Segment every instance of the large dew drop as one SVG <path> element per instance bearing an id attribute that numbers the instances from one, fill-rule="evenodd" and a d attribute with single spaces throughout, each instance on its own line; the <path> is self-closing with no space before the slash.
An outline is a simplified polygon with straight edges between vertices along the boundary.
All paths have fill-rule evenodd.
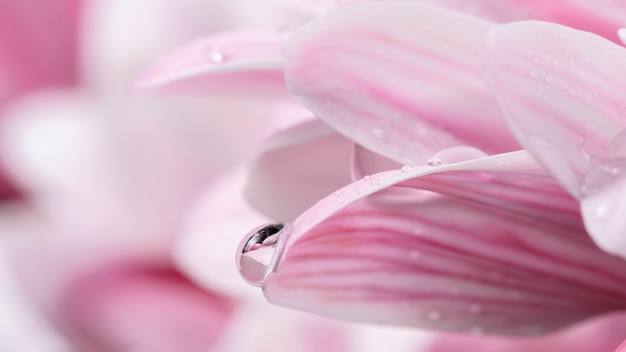
<path id="1" fill-rule="evenodd" d="M 238 271 L 246 282 L 255 286 L 263 286 L 273 269 L 273 259 L 279 244 L 279 238 L 283 232 L 284 224 L 276 223 L 278 224 L 268 224 L 260 226 L 252 230 L 242 241 L 239 246 L 236 259 Z"/>

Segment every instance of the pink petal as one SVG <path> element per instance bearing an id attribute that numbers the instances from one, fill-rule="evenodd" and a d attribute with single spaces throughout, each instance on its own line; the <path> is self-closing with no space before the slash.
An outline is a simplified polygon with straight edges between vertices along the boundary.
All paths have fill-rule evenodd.
<path id="1" fill-rule="evenodd" d="M 24 291 L 19 279 L 13 269 L 12 265 L 5 252 L 4 242 L 6 233 L 1 229 L 3 249 L 0 253 L 0 293 L 3 303 L 2 323 L 0 327 L 0 350 L 7 351 L 41 351 L 60 352 L 70 350 L 61 337 L 43 317 L 37 306 L 30 300 Z"/>
<path id="2" fill-rule="evenodd" d="M 74 336 L 77 344 L 82 349 L 95 351 L 128 350 L 164 352 L 187 351 L 206 351 L 217 342 L 227 323 L 234 306 L 228 299 L 200 290 L 174 271 L 159 268 L 122 266 L 87 273 L 82 277 L 77 278 L 65 291 L 57 308 L 61 318 L 62 327 L 70 336 Z"/>
<path id="3" fill-rule="evenodd" d="M 79 0 L 56 0 L 44 3 L 36 1 L 5 0 L 0 2 L 0 107 L 8 101 L 33 90 L 56 85 L 68 85 L 76 83 L 77 77 L 77 36 L 78 19 L 83 2 Z"/>
<path id="4" fill-rule="evenodd" d="M 274 30 L 266 31 L 231 32 L 212 36 L 195 42 L 171 54 L 150 68 L 139 80 L 137 87 L 142 88 L 156 88 L 170 92 L 188 92 L 215 93 L 234 92 L 235 94 L 276 95 L 284 96 L 282 45 L 286 38 L 284 34 Z"/>
<path id="5" fill-rule="evenodd" d="M 217 177 L 199 197 L 199 201 L 194 206 L 185 222 L 185 227 L 175 246 L 175 259 L 177 264 L 186 274 L 205 287 L 239 297 L 245 296 L 248 300 L 258 296 L 257 292 L 241 280 L 234 264 L 233 254 L 239 244 L 241 235 L 260 223 L 271 221 L 260 214 L 251 207 L 244 198 L 242 193 L 246 180 L 245 170 L 238 168 Z"/>
<path id="6" fill-rule="evenodd" d="M 352 7 L 334 12 L 300 29 L 287 46 L 286 80 L 291 93 L 318 116 L 347 136 L 365 147 L 401 163 L 421 164 L 438 150 L 455 145 L 470 145 L 491 153 L 519 149 L 501 118 L 497 107 L 480 78 L 479 54 L 484 35 L 494 26 L 490 22 L 443 10 L 409 4 L 379 4 Z"/>
<path id="7" fill-rule="evenodd" d="M 353 182 L 366 176 L 381 172 L 400 168 L 402 165 L 381 155 L 355 144 L 352 153 L 352 166 L 351 177 Z"/>
<path id="8" fill-rule="evenodd" d="M 583 213 L 587 227 L 598 244 L 608 252 L 626 255 L 626 238 L 622 235 L 626 224 L 620 216 L 624 197 L 622 171 L 625 166 L 623 149 L 624 133 L 619 132 L 626 126 L 626 101 L 618 93 L 626 90 L 625 49 L 594 35 L 553 24 L 537 22 L 524 22 L 503 26 L 493 31 L 489 38 L 486 58 L 489 77 L 494 92 L 521 143 L 575 196 L 583 199 Z"/>
<path id="9" fill-rule="evenodd" d="M 249 168 L 249 179 L 245 194 L 251 205 L 270 218 L 285 221 L 292 221 L 299 214 L 327 195 L 350 182 L 350 162 L 353 143 L 333 130 L 322 122 L 314 118 L 308 121 L 278 133 L 262 144 L 258 155 Z"/>
<path id="10" fill-rule="evenodd" d="M 299 217 L 282 237 L 282 254 L 264 287 L 265 296 L 272 302 L 295 308 L 348 319 L 449 330 L 523 335 L 550 331 L 605 312 L 625 308 L 626 263 L 598 250 L 584 231 L 576 202 L 522 152 L 434 168 L 419 168 L 386 172 L 348 186 L 322 201 Z"/>
<path id="11" fill-rule="evenodd" d="M 622 341 L 624 336 L 623 327 L 626 322 L 626 314 L 616 314 L 589 321 L 572 327 L 558 333 L 545 336 L 525 338 L 524 339 L 483 336 L 453 335 L 449 336 L 443 336 L 425 351 L 432 352 L 450 352 L 469 351 L 492 352 L 553 352 L 557 351 L 580 352 L 612 351 Z"/>
<path id="12" fill-rule="evenodd" d="M 623 26 L 623 19 L 626 14 L 626 8 L 623 3 L 613 0 L 601 0 L 592 2 L 584 0 L 554 0 L 550 1 L 536 0 L 511 0 L 507 1 L 495 0 L 475 0 L 471 1 L 457 0 L 400 0 L 403 2 L 434 6 L 461 12 L 501 23 L 530 19 L 541 20 L 563 24 L 575 28 L 596 33 L 614 41 L 618 41 L 616 31 Z M 320 15 L 335 8 L 374 2 L 385 2 L 389 0 L 338 0 L 334 1 L 322 0 L 295 0 L 295 4 L 311 14 Z M 294 4 L 294 0 L 289 0 L 290 4 Z"/>
<path id="13" fill-rule="evenodd" d="M 12 110 L 0 140 L 2 157 L 7 161 L 7 167 L 20 186 L 31 193 L 34 201 L 59 219 L 64 219 L 81 227 L 88 226 L 99 231 L 105 227 L 116 226 L 125 221 L 135 224 L 142 222 L 149 234 L 173 231 L 171 226 L 178 226 L 179 217 L 210 179 L 226 167 L 252 157 L 262 139 L 279 128 L 285 128 L 306 118 L 300 116 L 304 109 L 291 107 L 283 111 L 273 104 L 262 102 L 251 104 L 213 99 L 186 100 L 118 99 L 115 103 L 79 94 L 50 94 L 27 100 Z"/>
<path id="14" fill-rule="evenodd" d="M 622 352 L 626 351 L 626 339 L 622 344 L 621 343 L 615 351 L 616 352 Z"/>
<path id="15" fill-rule="evenodd" d="M 0 165 L 0 202 L 12 199 L 18 198 L 20 195 L 20 193 L 16 187 L 7 175 L 5 169 L 4 171 L 2 165 Z"/>

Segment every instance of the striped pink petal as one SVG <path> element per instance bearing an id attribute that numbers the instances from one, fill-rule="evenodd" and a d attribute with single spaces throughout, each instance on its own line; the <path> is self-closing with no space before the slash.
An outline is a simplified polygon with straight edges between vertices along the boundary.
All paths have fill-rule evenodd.
<path id="1" fill-rule="evenodd" d="M 227 32 L 199 40 L 169 55 L 147 70 L 138 81 L 137 87 L 156 89 L 168 92 L 179 92 L 214 93 L 233 92 L 239 94 L 267 95 L 271 96 L 277 94 L 284 97 L 283 60 L 281 53 L 282 44 L 286 38 L 285 34 L 275 30 L 269 31 L 256 31 Z"/>
<path id="2" fill-rule="evenodd" d="M 264 286 L 265 295 L 271 302 L 299 309 L 347 319 L 448 330 L 521 335 L 541 333 L 559 328 L 596 315 L 626 307 L 626 263 L 597 249 L 582 227 L 577 202 L 565 192 L 523 152 L 519 152 L 433 168 L 422 167 L 385 172 L 352 184 L 320 202 L 303 214 L 281 234 L 282 252 Z"/>
<path id="3" fill-rule="evenodd" d="M 352 151 L 352 156 L 351 177 L 354 182 L 366 176 L 394 169 L 399 169 L 402 165 L 381 155 L 364 148 L 357 144 L 355 144 Z"/>
<path id="4" fill-rule="evenodd" d="M 42 3 L 35 1 L 5 0 L 0 2 L 0 106 L 15 98 L 34 90 L 52 86 L 68 86 L 76 83 L 78 76 L 77 54 L 78 26 L 78 21 L 82 5 L 82 0 L 58 0 Z"/>
<path id="5" fill-rule="evenodd" d="M 493 352 L 588 352 L 613 351 L 625 337 L 623 327 L 626 322 L 626 314 L 614 314 L 573 326 L 557 333 L 543 336 L 531 337 L 522 339 L 509 337 L 495 336 L 445 335 L 435 341 L 430 348 L 426 349 L 427 352 L 453 352 L 470 351 Z"/>
<path id="6" fill-rule="evenodd" d="M 350 164 L 353 142 L 340 135 L 319 120 L 312 117 L 309 121 L 304 122 L 276 134 L 261 145 L 259 153 L 249 168 L 248 179 L 245 194 L 251 205 L 270 218 L 286 221 L 291 221 L 318 201 L 333 191 L 350 183 Z"/>
<path id="7" fill-rule="evenodd" d="M 471 1 L 457 0 L 399 0 L 403 2 L 434 6 L 448 9 L 477 16 L 500 23 L 530 19 L 549 21 L 596 33 L 614 41 L 619 41 L 615 31 L 624 26 L 623 19 L 626 14 L 626 6 L 622 1 L 608 0 L 589 1 L 585 0 L 554 0 L 550 1 L 538 0 L 475 0 Z M 310 13 L 319 15 L 336 8 L 374 2 L 386 2 L 390 0 L 287 0 L 292 6 L 293 4 Z"/>
<path id="8" fill-rule="evenodd" d="M 553 24 L 538 22 L 523 22 L 503 26 L 493 31 L 488 40 L 486 63 L 488 74 L 494 93 L 507 116 L 518 139 L 565 187 L 570 193 L 583 200 L 583 213 L 587 228 L 598 244 L 607 251 L 626 256 L 626 222 L 622 216 L 626 194 L 623 171 L 626 166 L 623 129 L 626 125 L 626 100 L 622 92 L 626 92 L 626 49 L 595 35 Z"/>
<path id="9" fill-rule="evenodd" d="M 75 279 L 65 290 L 55 310 L 55 317 L 62 330 L 71 338 L 79 350 L 100 352 L 113 351 L 139 351 L 172 352 L 180 351 L 199 352 L 206 351 L 215 346 L 226 328 L 235 306 L 232 300 L 210 292 L 202 290 L 174 270 L 163 268 L 124 266 L 95 270 Z"/>
<path id="10" fill-rule="evenodd" d="M 302 28 L 287 45 L 286 81 L 291 93 L 318 116 L 341 132 L 365 147 L 401 163 L 421 164 L 438 150 L 456 145 L 470 145 L 492 153 L 518 149 L 518 144 L 509 133 L 496 106 L 481 79 L 479 60 L 483 38 L 494 25 L 484 20 L 444 10 L 410 4 L 391 3 L 356 6 L 336 11 Z"/>

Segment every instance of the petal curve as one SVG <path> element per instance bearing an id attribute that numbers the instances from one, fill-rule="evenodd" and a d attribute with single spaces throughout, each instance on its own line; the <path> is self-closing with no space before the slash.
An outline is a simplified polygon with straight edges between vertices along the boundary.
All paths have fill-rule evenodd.
<path id="1" fill-rule="evenodd" d="M 144 89 L 156 89 L 167 92 L 198 92 L 202 93 L 211 92 L 216 93 L 233 92 L 239 94 L 249 93 L 255 96 L 261 95 L 268 96 L 277 95 L 284 96 L 283 60 L 281 53 L 282 45 L 286 38 L 282 33 L 273 30 L 262 31 L 251 31 L 228 32 L 211 36 L 197 41 L 184 47 L 164 58 L 147 70 L 138 81 L 137 88 Z"/>
<path id="2" fill-rule="evenodd" d="M 409 170 L 383 173 L 361 183 L 379 183 L 378 190 L 359 192 L 359 181 L 319 203 L 295 221 L 286 237 L 282 257 L 264 287 L 264 293 L 271 302 L 331 316 L 390 324 L 417 326 L 446 330 L 520 335 L 535 334 L 553 330 L 602 313 L 626 308 L 626 277 L 623 273 L 626 263 L 599 250 L 584 231 L 576 200 L 570 197 L 524 153 L 520 152 L 436 168 Z"/>
<path id="3" fill-rule="evenodd" d="M 517 150 L 519 146 L 509 133 L 497 107 L 481 79 L 479 59 L 483 37 L 494 26 L 491 22 L 445 10 L 411 4 L 392 3 L 357 6 L 332 12 L 302 28 L 286 46 L 286 81 L 291 93 L 318 116 L 341 132 L 365 147 L 403 164 L 421 164 L 439 150 L 456 145 L 471 145 L 490 153 Z"/>

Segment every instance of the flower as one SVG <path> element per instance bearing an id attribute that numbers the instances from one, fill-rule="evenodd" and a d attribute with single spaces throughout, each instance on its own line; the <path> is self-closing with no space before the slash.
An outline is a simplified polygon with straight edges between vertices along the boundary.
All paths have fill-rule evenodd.
<path id="1" fill-rule="evenodd" d="M 156 54 L 199 31 L 238 26 L 240 11 L 229 12 L 233 19 L 220 12 L 213 13 L 219 20 L 198 28 L 189 20 L 200 12 L 189 2 L 148 1 L 91 2 L 81 17 L 86 27 L 80 30 L 86 41 L 80 45 L 85 73 L 73 88 L 30 92 L 2 111 L 2 133 L 0 153 L 7 166 L 7 173 L 23 197 L 3 203 L 0 212 L 2 267 L 9 278 L 0 277 L 0 295 L 13 291 L 10 314 L 3 315 L 0 327 L 0 349 L 50 351 L 73 349 L 95 351 L 265 351 L 269 350 L 326 351 L 377 350 L 376 344 L 366 344 L 379 337 L 397 340 L 396 345 L 414 349 L 423 337 L 410 332 L 349 325 L 318 317 L 308 317 L 263 304 L 236 275 L 232 255 L 241 235 L 232 224 L 218 228 L 207 222 L 206 207 L 213 220 L 226 220 L 225 214 L 216 212 L 215 202 L 225 211 L 227 201 L 233 201 L 234 224 L 249 224 L 267 220 L 237 201 L 241 188 L 222 193 L 225 184 L 238 178 L 241 171 L 227 171 L 249 158 L 266 137 L 282 127 L 301 136 L 278 136 L 264 144 L 267 158 L 259 158 L 255 167 L 259 175 L 272 172 L 271 163 L 288 160 L 290 146 L 323 143 L 337 137 L 307 113 L 298 118 L 289 113 L 294 105 L 266 101 L 267 95 L 245 100 L 228 90 L 216 91 L 211 97 L 155 98 L 127 93 L 134 73 Z M 350 181 L 347 171 L 342 178 L 329 177 L 329 185 L 308 193 L 313 199 Z M 271 76 L 269 80 L 259 79 L 251 92 L 272 92 Z M 137 12 L 152 31 L 130 31 L 127 23 L 136 28 Z M 347 161 L 350 153 L 337 153 L 339 160 Z M 201 234 L 202 247 L 194 246 L 196 235 Z M 352 148 L 343 139 L 336 145 Z M 146 5 L 150 11 L 135 12 Z M 228 9 L 235 2 L 221 4 Z"/>
<path id="2" fill-rule="evenodd" d="M 513 24 L 501 27 L 484 20 L 411 4 L 385 4 L 352 7 L 331 13 L 298 31 L 286 47 L 286 80 L 292 94 L 321 119 L 359 145 L 354 150 L 353 175 L 368 175 L 317 203 L 275 234 L 279 239 L 260 248 L 276 253 L 270 261 L 244 247 L 243 259 L 268 267 L 265 276 L 260 276 L 266 296 L 271 302 L 342 318 L 452 330 L 513 334 L 533 334 L 553 330 L 592 316 L 624 308 L 623 261 L 597 249 L 584 228 L 575 191 L 569 194 L 525 152 L 513 152 L 528 134 L 514 127 L 512 135 L 493 96 L 510 116 L 518 113 L 520 101 L 505 94 L 533 91 L 533 84 L 516 84 L 509 68 L 497 70 L 511 62 L 525 69 L 533 63 L 503 55 L 502 43 L 515 43 L 503 33 L 529 24 Z M 562 182 L 555 169 L 563 164 L 554 153 L 542 151 L 550 161 L 538 160 Z M 486 52 L 491 91 L 481 80 L 481 56 Z M 380 173 L 395 162 L 408 167 Z M 290 221 L 294 215 L 285 213 L 274 218 Z M 577 23 L 597 29 L 597 21 L 582 22 Z M 542 43 L 538 32 L 528 43 Z M 207 77 L 227 71 L 209 70 Z M 575 18 L 556 16 L 567 23 Z M 390 159 L 381 166 L 380 155 Z M 616 129 L 608 125 L 604 128 L 614 134 Z M 580 143 L 563 143 L 569 146 L 580 147 Z M 572 130 L 559 126 L 559 133 Z M 541 149 L 548 144 L 543 136 Z M 429 157 L 444 148 L 434 159 Z M 489 37 L 487 49 L 482 44 Z M 534 122 L 532 128 L 544 125 Z"/>
<path id="3" fill-rule="evenodd" d="M 517 148 L 487 86 L 480 81 L 482 41 L 496 26 L 492 23 L 465 15 L 408 4 L 387 4 L 353 7 L 330 14 L 300 30 L 287 46 L 286 81 L 292 93 L 319 117 L 361 145 L 399 163 L 413 165 L 426 164 L 428 157 L 438 150 L 451 146 L 427 166 L 409 167 L 371 175 L 340 190 L 316 204 L 280 232 L 275 257 L 268 265 L 268 274 L 263 285 L 266 297 L 274 303 L 349 319 L 454 330 L 512 334 L 532 334 L 552 330 L 598 314 L 624 308 L 623 262 L 597 249 L 584 229 L 576 201 L 524 152 L 506 153 Z M 492 157 L 473 159 L 482 154 L 458 149 L 460 144 L 484 150 Z M 432 169 L 433 164 L 446 164 Z"/>
<path id="4" fill-rule="evenodd" d="M 614 125 L 594 116 L 591 131 L 602 129 L 616 141 L 610 148 L 605 135 L 584 134 L 585 141 L 577 140 L 579 130 L 561 126 L 554 131 L 566 134 L 565 142 L 555 141 L 557 148 L 581 147 L 595 159 L 572 176 L 562 160 L 555 160 L 554 148 L 543 150 L 551 142 L 542 123 L 527 124 L 546 110 L 570 109 L 557 94 L 555 107 L 544 105 L 551 92 L 538 85 L 537 72 L 548 74 L 542 67 L 547 45 L 543 42 L 539 56 L 534 50 L 544 31 L 572 31 L 551 25 L 528 22 L 499 26 L 493 21 L 409 3 L 353 6 L 335 11 L 301 29 L 287 42 L 288 30 L 236 31 L 200 40 L 158 63 L 140 79 L 138 86 L 171 93 L 181 91 L 244 98 L 277 128 L 251 130 L 237 141 L 254 141 L 241 150 L 258 149 L 248 169 L 247 200 L 270 218 L 286 223 L 251 232 L 238 251 L 240 268 L 248 281 L 262 285 L 267 298 L 277 304 L 346 319 L 464 332 L 526 335 L 550 332 L 599 315 L 624 309 L 624 261 L 597 248 L 584 227 L 594 225 L 581 215 L 578 198 L 594 200 L 620 173 L 619 156 L 621 139 Z M 219 271 L 221 241 L 213 239 L 216 223 L 230 232 L 254 219 L 243 216 L 241 204 L 223 214 L 220 210 L 241 184 L 218 191 L 227 181 L 217 180 L 176 248 L 176 264 L 207 289 L 229 290 L 235 283 Z M 602 34 L 615 41 L 616 16 L 623 8 L 608 13 L 575 0 L 549 3 L 513 1 L 508 3 L 474 2 L 471 11 L 498 22 L 528 18 L 551 20 Z M 431 1 L 437 5 L 458 10 L 464 5 L 453 1 Z M 527 111 L 519 95 L 530 89 L 532 106 Z M 519 84 L 510 71 L 510 62 L 527 80 Z M 531 52 L 521 51 L 510 43 L 527 42 Z M 287 97 L 284 82 L 303 107 Z M 568 344 L 568 335 L 564 334 L 552 342 Z M 243 132 L 240 120 L 235 118 L 234 131 Z M 615 335 L 601 340 L 613 346 Z M 595 236 L 600 239 L 608 232 L 601 228 Z M 539 148 L 531 137 L 541 135 Z M 579 165 L 575 155 L 566 164 Z M 522 346 L 503 341 L 510 349 Z M 491 88 L 480 79 L 484 73 Z M 549 83 L 558 76 L 544 76 Z M 279 55 L 284 46 L 286 60 Z M 575 14 L 593 13 L 583 18 Z"/>
<path id="5" fill-rule="evenodd" d="M 6 1 L 0 2 L 0 75 L 2 83 L 0 85 L 0 112 L 12 102 L 38 89 L 63 86 L 67 87 L 75 84 L 78 79 L 76 60 L 76 37 L 78 13 L 82 5 L 82 0 L 59 0 L 48 3 L 43 7 L 39 4 L 26 1 Z M 0 159 L 0 201 L 18 197 L 19 192 L 6 176 L 4 160 Z M 37 24 L 25 27 L 25 23 Z"/>

